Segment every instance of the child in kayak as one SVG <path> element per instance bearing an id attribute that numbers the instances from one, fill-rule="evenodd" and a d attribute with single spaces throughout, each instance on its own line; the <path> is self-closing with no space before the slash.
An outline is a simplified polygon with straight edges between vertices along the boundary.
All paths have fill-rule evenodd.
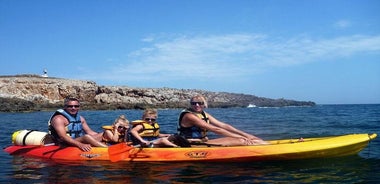
<path id="1" fill-rule="evenodd" d="M 129 129 L 129 122 L 127 118 L 123 115 L 121 115 L 114 121 L 113 125 L 109 126 L 103 126 L 103 129 L 105 129 L 103 133 L 103 139 L 102 141 L 106 143 L 108 145 L 110 145 L 122 142 L 128 142 L 128 137 L 127 137 Z"/>
<path id="2" fill-rule="evenodd" d="M 143 114 L 142 119 L 143 120 L 137 120 L 132 122 L 132 128 L 130 132 L 132 141 L 134 145 L 138 144 L 142 146 L 149 147 L 178 147 L 177 145 L 169 141 L 168 138 L 171 134 L 161 134 L 159 131 L 159 126 L 157 122 L 156 121 L 158 117 L 158 115 L 157 110 L 153 109 L 146 109 Z"/>

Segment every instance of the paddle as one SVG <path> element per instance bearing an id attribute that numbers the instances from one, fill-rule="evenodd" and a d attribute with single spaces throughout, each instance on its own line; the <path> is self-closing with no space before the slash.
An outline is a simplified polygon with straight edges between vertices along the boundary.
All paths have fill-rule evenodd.
<path id="1" fill-rule="evenodd" d="M 204 145 L 208 147 L 222 147 L 225 145 L 219 144 L 213 144 L 201 142 L 190 142 L 191 145 Z"/>
<path id="2" fill-rule="evenodd" d="M 189 141 L 185 138 L 184 137 L 177 134 L 174 134 L 170 136 L 169 135 L 168 140 L 181 147 L 191 147 L 191 145 L 204 145 L 209 147 L 214 146 L 224 146 L 221 144 L 212 144 L 201 142 L 193 142 Z"/>
<path id="3" fill-rule="evenodd" d="M 132 146 L 128 146 L 125 142 L 122 143 L 116 144 L 108 147 L 108 151 L 109 157 L 111 162 L 116 162 L 125 159 L 130 154 L 127 152 L 133 148 Z"/>

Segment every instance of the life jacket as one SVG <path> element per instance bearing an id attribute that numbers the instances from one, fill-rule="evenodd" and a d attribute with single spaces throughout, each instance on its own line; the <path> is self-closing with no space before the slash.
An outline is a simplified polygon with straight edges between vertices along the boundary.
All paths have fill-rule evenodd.
<path id="1" fill-rule="evenodd" d="M 206 123 L 210 123 L 207 115 L 203 110 L 201 113 L 195 112 L 190 109 L 186 109 L 181 112 L 179 117 L 178 126 L 177 130 L 179 135 L 184 137 L 187 139 L 202 139 L 206 138 L 207 134 L 207 130 L 196 126 L 187 127 L 183 127 L 181 124 L 181 122 L 183 118 L 186 113 L 191 113 L 195 115 L 206 122 Z"/>
<path id="2" fill-rule="evenodd" d="M 111 145 L 122 142 L 125 142 L 126 137 L 125 136 L 127 135 L 123 134 L 120 134 L 117 142 L 115 142 L 111 140 L 109 140 L 104 137 L 104 133 L 103 132 L 102 142 L 104 142 L 106 144 Z M 111 125 L 105 125 L 107 126 L 103 126 L 101 127 L 105 130 L 103 131 L 107 130 L 110 130 L 112 133 L 113 135 L 115 132 L 114 127 Z"/>
<path id="3" fill-rule="evenodd" d="M 138 134 L 145 140 L 150 141 L 158 138 L 159 134 L 160 134 L 159 130 L 159 126 L 157 122 L 155 122 L 152 124 L 146 122 L 142 120 L 136 120 L 131 123 L 133 128 L 138 125 L 142 125 L 143 127 L 143 131 Z M 132 135 L 131 134 L 132 142 L 135 144 L 139 144 L 139 141 Z"/>
<path id="4" fill-rule="evenodd" d="M 49 134 L 51 134 L 56 140 L 60 141 L 61 139 L 54 128 L 51 124 L 51 120 L 52 120 L 54 116 L 59 115 L 59 114 L 64 116 L 69 122 L 70 123 L 66 126 L 65 127 L 67 136 L 68 135 L 74 139 L 80 137 L 84 135 L 84 131 L 82 127 L 82 124 L 81 119 L 79 114 L 77 114 L 74 116 L 71 115 L 62 109 L 58 109 L 51 117 L 48 122 Z"/>

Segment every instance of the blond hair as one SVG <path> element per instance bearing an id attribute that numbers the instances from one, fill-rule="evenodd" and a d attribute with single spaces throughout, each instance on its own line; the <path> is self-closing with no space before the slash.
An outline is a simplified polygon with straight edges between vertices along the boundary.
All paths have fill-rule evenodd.
<path id="1" fill-rule="evenodd" d="M 121 115 L 117 118 L 116 118 L 113 124 L 114 125 L 116 125 L 120 120 L 123 124 L 128 125 L 129 125 L 129 121 L 128 120 L 125 116 L 126 115 Z"/>
<path id="2" fill-rule="evenodd" d="M 146 109 L 143 114 L 142 119 L 143 119 L 148 116 L 155 116 L 153 117 L 158 118 L 158 113 L 156 109 Z"/>
<path id="3" fill-rule="evenodd" d="M 196 100 L 199 101 L 203 102 L 204 103 L 204 107 L 207 108 L 208 106 L 207 102 L 204 96 L 203 96 L 199 94 L 194 96 L 190 99 L 190 103 Z"/>

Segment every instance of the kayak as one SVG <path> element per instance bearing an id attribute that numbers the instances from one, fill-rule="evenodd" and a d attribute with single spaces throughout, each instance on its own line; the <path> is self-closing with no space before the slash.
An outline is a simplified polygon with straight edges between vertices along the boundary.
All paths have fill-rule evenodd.
<path id="1" fill-rule="evenodd" d="M 136 147 L 130 146 L 125 143 L 120 143 L 107 147 L 109 148 L 93 147 L 89 152 L 84 152 L 76 147 L 62 147 L 55 145 L 10 145 L 3 150 L 11 155 L 20 155 L 50 159 L 55 160 L 79 161 L 88 160 L 103 160 L 115 162 L 117 161 L 140 162 L 202 162 L 206 161 L 225 162 L 283 160 L 338 157 L 357 154 L 367 146 L 369 142 L 378 136 L 374 133 L 372 134 L 350 134 L 326 137 L 274 140 L 270 140 L 268 145 L 240 146 L 225 146 L 205 144 L 199 145 L 193 145 L 190 147 L 168 148 L 154 148 Z"/>

